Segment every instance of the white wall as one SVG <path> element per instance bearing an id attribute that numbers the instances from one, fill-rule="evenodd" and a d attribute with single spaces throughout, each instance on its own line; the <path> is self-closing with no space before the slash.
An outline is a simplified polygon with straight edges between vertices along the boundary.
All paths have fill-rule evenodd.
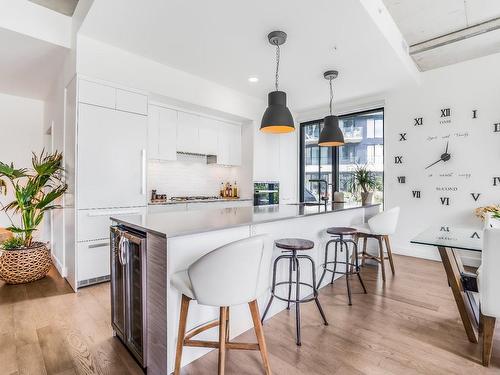
<path id="1" fill-rule="evenodd" d="M 386 98 L 385 115 L 385 199 L 386 207 L 400 206 L 402 210 L 399 228 L 393 239 L 395 252 L 404 254 L 437 259 L 437 251 L 432 248 L 409 244 L 410 239 L 429 226 L 445 224 L 480 225 L 480 221 L 473 216 L 473 210 L 477 207 L 500 202 L 500 186 L 493 187 L 493 176 L 500 176 L 500 133 L 493 133 L 493 124 L 500 121 L 500 54 L 497 54 L 422 73 L 422 85 L 408 87 L 389 93 Z M 452 158 L 446 163 L 441 162 L 425 171 L 426 166 L 438 159 L 445 148 L 447 140 Z M 451 123 L 441 123 L 440 112 L 441 108 L 451 108 Z M 393 158 L 397 155 L 403 156 L 403 164 L 395 166 Z M 450 206 L 443 206 L 440 201 L 440 197 L 450 197 Z M 423 117 L 423 126 L 414 126 L 414 117 Z M 421 190 L 421 199 L 412 198 L 412 190 Z M 397 184 L 397 176 L 407 176 L 406 184 Z M 408 141 L 400 141 L 399 133 L 407 133 Z M 472 198 L 471 193 L 482 193 L 477 202 Z M 438 188 L 457 188 L 457 191 L 439 191 Z M 473 109 L 477 110 L 477 119 L 472 118 Z M 459 176 L 471 173 L 471 178 Z M 452 176 L 440 176 L 451 172 Z"/>
<path id="2" fill-rule="evenodd" d="M 411 239 L 431 225 L 454 225 L 478 226 L 482 224 L 473 212 L 476 207 L 500 203 L 500 186 L 492 186 L 494 176 L 500 176 L 500 133 L 493 133 L 493 124 L 500 122 L 500 53 L 422 73 L 420 84 L 406 86 L 378 96 L 360 99 L 335 106 L 336 113 L 343 114 L 384 106 L 385 110 L 384 126 L 385 148 L 384 170 L 385 208 L 401 206 L 401 215 L 397 232 L 393 237 L 393 252 L 402 254 L 439 260 L 436 248 L 410 244 Z M 301 113 L 298 117 L 300 122 L 321 118 L 327 106 Z M 425 170 L 430 163 L 438 160 L 449 139 L 452 159 Z M 452 123 L 441 124 L 440 112 L 441 108 L 452 108 Z M 477 265 L 477 255 L 464 252 L 465 262 Z M 424 125 L 420 127 L 414 125 L 414 117 L 423 117 Z M 394 163 L 394 156 L 403 156 L 404 163 L 400 166 Z M 440 197 L 450 197 L 450 206 L 442 206 Z M 412 190 L 420 190 L 422 198 L 417 200 L 412 197 Z M 407 184 L 398 184 L 397 176 L 406 176 Z M 437 191 L 441 187 L 459 189 L 451 192 Z M 472 198 L 471 193 L 482 193 L 477 202 Z M 407 141 L 399 141 L 401 133 L 407 133 Z M 472 119 L 472 112 L 477 109 L 478 119 Z M 459 177 L 458 174 L 469 174 L 471 178 Z M 450 172 L 454 174 L 450 177 L 439 176 Z"/>
<path id="3" fill-rule="evenodd" d="M 233 184 L 235 180 L 239 186 L 241 183 L 241 167 L 228 167 L 216 165 L 207 165 L 206 162 L 201 160 L 207 158 L 185 155 L 178 155 L 178 161 L 150 161 L 148 164 L 148 190 L 156 189 L 158 194 L 167 194 L 168 197 L 175 196 L 218 196 L 221 182 L 229 182 Z M 240 196 L 250 197 L 248 189 L 245 191 L 240 191 Z"/>
<path id="4" fill-rule="evenodd" d="M 0 161 L 7 163 L 13 162 L 16 168 L 27 168 L 31 167 L 31 160 L 32 152 L 40 153 L 44 147 L 43 137 L 44 105 L 43 101 L 7 95 L 0 93 Z M 11 201 L 13 197 L 11 188 L 8 184 L 9 191 L 7 196 L 0 196 L 0 202 L 4 204 Z M 0 226 L 5 227 L 11 224 L 4 212 L 0 212 Z M 19 224 L 18 219 L 15 224 Z"/>

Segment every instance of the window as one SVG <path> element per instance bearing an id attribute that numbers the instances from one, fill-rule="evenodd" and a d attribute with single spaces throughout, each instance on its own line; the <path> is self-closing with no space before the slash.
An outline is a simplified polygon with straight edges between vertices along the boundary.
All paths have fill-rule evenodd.
<path id="1" fill-rule="evenodd" d="M 300 155 L 300 201 L 304 202 L 311 201 L 319 201 L 321 197 L 325 195 L 325 184 L 311 181 L 316 179 L 322 179 L 331 184 L 328 188 L 329 200 L 332 199 L 332 191 L 343 191 L 348 200 L 353 201 L 360 200 L 359 195 L 352 192 L 352 181 L 353 171 L 357 165 L 365 165 L 374 173 L 377 185 L 374 196 L 376 202 L 383 202 L 383 163 L 384 155 L 383 134 L 384 114 L 383 109 L 352 114 L 339 117 L 339 124 L 344 134 L 345 144 L 338 148 L 318 146 L 318 138 L 323 125 L 323 120 L 314 121 L 301 124 L 300 143 L 301 150 Z"/>

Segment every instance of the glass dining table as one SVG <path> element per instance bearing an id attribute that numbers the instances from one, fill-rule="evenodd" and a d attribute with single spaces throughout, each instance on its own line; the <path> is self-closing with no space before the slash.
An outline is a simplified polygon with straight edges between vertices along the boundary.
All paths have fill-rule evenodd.
<path id="1" fill-rule="evenodd" d="M 465 270 L 461 260 L 459 250 L 466 251 L 481 252 L 483 247 L 483 228 L 473 227 L 455 227 L 447 225 L 443 225 L 430 228 L 421 233 L 411 240 L 411 243 L 437 247 L 446 273 L 449 285 L 451 289 L 463 324 L 469 341 L 474 343 L 478 343 L 479 312 L 479 308 L 474 297 L 474 290 L 470 289 L 472 275 Z"/>

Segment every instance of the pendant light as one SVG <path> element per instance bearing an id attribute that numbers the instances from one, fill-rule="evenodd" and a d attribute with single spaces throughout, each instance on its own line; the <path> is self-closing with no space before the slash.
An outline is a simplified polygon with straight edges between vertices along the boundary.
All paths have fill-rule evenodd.
<path id="1" fill-rule="evenodd" d="M 268 36 L 269 42 L 276 47 L 276 63 L 275 86 L 275 91 L 268 93 L 268 106 L 263 116 L 261 124 L 260 130 L 267 133 L 273 133 L 275 134 L 291 132 L 295 130 L 293 117 L 286 105 L 286 93 L 282 91 L 279 91 L 278 85 L 279 77 L 280 45 L 284 44 L 286 40 L 287 34 L 282 31 L 273 31 Z"/>
<path id="2" fill-rule="evenodd" d="M 319 137 L 318 145 L 321 146 L 332 147 L 336 147 L 344 145 L 344 137 L 342 132 L 339 126 L 339 122 L 338 117 L 333 115 L 332 113 L 333 93 L 332 82 L 338 75 L 338 71 L 332 70 L 324 72 L 324 78 L 329 80 L 330 90 L 330 100 L 329 104 L 330 114 L 324 118 L 324 125 Z"/>

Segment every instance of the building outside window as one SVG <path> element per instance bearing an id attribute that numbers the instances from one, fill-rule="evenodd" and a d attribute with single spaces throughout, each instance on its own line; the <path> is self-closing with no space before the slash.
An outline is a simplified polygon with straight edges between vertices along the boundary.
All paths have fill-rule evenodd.
<path id="1" fill-rule="evenodd" d="M 345 145 L 337 148 L 318 146 L 319 134 L 323 126 L 323 119 L 301 124 L 300 143 L 301 147 L 300 158 L 300 201 L 314 201 L 319 202 L 321 197 L 326 195 L 325 185 L 310 181 L 314 179 L 322 179 L 327 181 L 330 185 L 328 189 L 329 200 L 332 201 L 332 185 L 335 191 L 343 191 L 350 202 L 360 200 L 359 196 L 354 195 L 351 191 L 353 176 L 353 171 L 357 165 L 366 165 L 374 174 L 377 184 L 374 194 L 374 201 L 383 203 L 383 187 L 384 135 L 383 131 L 384 119 L 383 109 L 339 116 L 339 124 L 344 134 Z"/>

